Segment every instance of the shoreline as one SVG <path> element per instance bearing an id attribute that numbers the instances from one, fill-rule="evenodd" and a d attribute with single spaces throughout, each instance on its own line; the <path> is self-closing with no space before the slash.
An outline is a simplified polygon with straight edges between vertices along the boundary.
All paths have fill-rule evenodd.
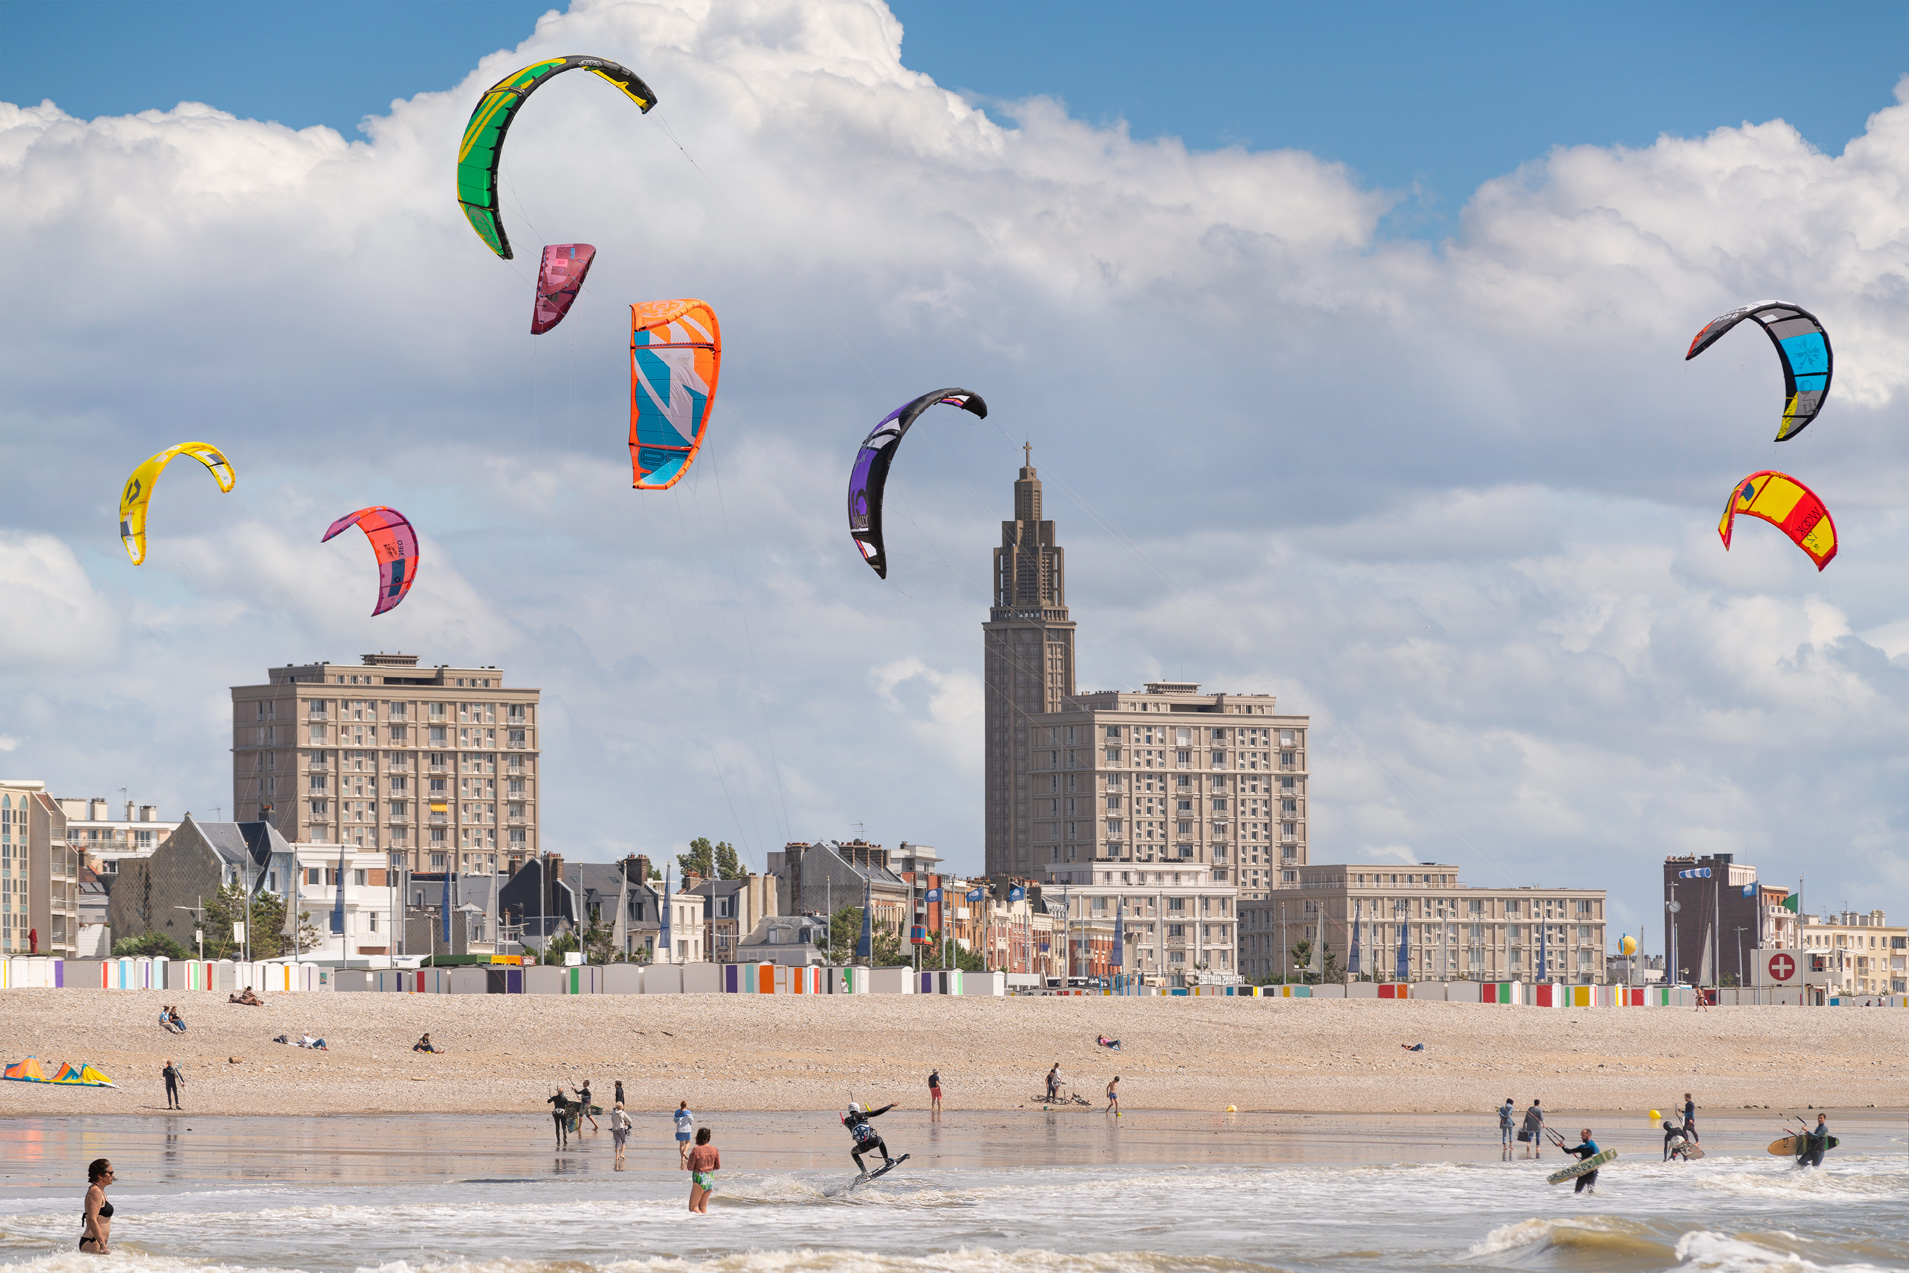
<path id="1" fill-rule="evenodd" d="M 216 992 L 7 990 L 1 1062 L 37 1055 L 50 1076 L 61 1062 L 92 1063 L 117 1082 L 115 1089 L 0 1082 L 0 1115 L 167 1115 L 158 1071 L 168 1057 L 184 1066 L 189 1115 L 540 1113 L 554 1083 L 592 1080 L 593 1100 L 609 1109 L 615 1080 L 624 1079 L 632 1112 L 672 1109 L 679 1099 L 712 1112 L 819 1111 L 860 1099 L 927 1107 L 926 1074 L 941 1070 L 948 1112 L 1040 1112 L 1042 1078 L 1052 1063 L 1090 1104 L 1051 1111 L 1099 1115 L 1106 1080 L 1119 1074 L 1122 1109 L 1276 1114 L 1480 1114 L 1506 1098 L 1590 1114 L 1679 1106 L 1686 1090 L 1715 1115 L 1827 1107 L 1844 1111 L 1899 1108 L 1909 1071 L 1909 1011 L 1819 1008 L 1555 1009 L 1416 1001 L 1189 998 L 942 998 L 930 996 L 464 996 L 357 993 L 268 994 L 261 1009 L 229 1004 Z M 186 1036 L 165 1034 L 155 1023 L 161 1004 L 177 1004 L 189 1027 Z M 270 1043 L 275 1034 L 324 1036 L 331 1050 L 315 1052 Z M 427 1029 L 447 1055 L 414 1054 L 409 1047 Z M 1119 1054 L 1094 1046 L 1099 1032 L 1124 1040 Z M 1808 1031 L 1787 1028 L 1796 1012 L 1812 1012 Z"/>

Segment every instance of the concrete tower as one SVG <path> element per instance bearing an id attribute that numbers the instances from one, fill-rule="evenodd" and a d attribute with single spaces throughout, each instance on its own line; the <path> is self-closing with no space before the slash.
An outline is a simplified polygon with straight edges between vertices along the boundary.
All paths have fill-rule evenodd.
<path id="1" fill-rule="evenodd" d="M 1001 545 L 993 551 L 994 596 L 989 621 L 983 625 L 986 756 L 985 783 L 985 856 L 987 873 L 1029 876 L 1036 871 L 1028 778 L 1031 717 L 1058 711 L 1075 690 L 1074 623 L 1069 619 L 1064 594 L 1064 552 L 1055 542 L 1054 522 L 1042 519 L 1042 488 L 1027 448 L 1027 461 L 1014 485 L 1015 518 L 1002 523 Z"/>

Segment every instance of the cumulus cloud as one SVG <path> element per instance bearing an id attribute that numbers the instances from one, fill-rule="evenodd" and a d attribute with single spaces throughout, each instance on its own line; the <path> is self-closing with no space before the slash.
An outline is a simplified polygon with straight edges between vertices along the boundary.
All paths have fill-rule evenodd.
<path id="1" fill-rule="evenodd" d="M 272 664 L 403 646 L 433 662 L 480 661 L 546 691 L 547 842 L 585 857 L 725 835 L 756 862 L 783 837 L 849 833 L 938 843 L 956 864 L 980 866 L 979 661 L 991 548 L 1027 438 L 1068 554 L 1083 685 L 1128 686 L 1162 674 L 1263 691 L 1315 716 L 1314 856 L 1456 860 L 1473 879 L 1607 884 L 1625 922 L 1655 922 L 1655 863 L 1665 852 L 1737 850 L 1779 880 L 1801 871 L 1857 902 L 1901 881 L 1906 625 L 1901 487 L 1909 104 L 1885 105 L 1839 157 L 1815 151 L 1781 120 L 1627 149 L 1560 148 L 1481 188 L 1448 243 L 1389 242 L 1377 228 L 1391 201 L 1344 167 L 1295 150 L 1202 152 L 1081 122 L 1048 100 L 980 108 L 907 68 L 899 23 L 863 0 L 600 3 L 549 16 L 454 88 L 399 101 L 357 138 L 239 119 L 200 104 L 86 122 L 47 104 L 0 105 L 0 286 L 35 301 L 5 314 L 0 703 L 27 767 L 73 789 L 129 774 L 173 807 L 229 799 L 223 696 Z M 669 495 L 637 498 L 624 471 L 626 303 L 683 294 L 711 300 L 725 326 L 725 376 L 705 460 Z M 591 76 L 559 76 L 527 105 L 507 145 L 503 212 L 520 260 L 500 263 L 471 234 L 451 197 L 454 144 L 481 88 L 532 58 L 582 47 L 638 67 L 664 100 L 648 118 Z M 1804 301 L 1830 325 L 1839 361 L 1829 408 L 1799 440 L 1773 446 L 1781 376 L 1754 331 L 1683 364 L 1688 338 L 1711 315 L 1770 294 Z M 875 580 L 845 539 L 840 496 L 855 442 L 879 415 L 924 388 L 959 382 L 987 394 L 991 420 L 926 420 L 909 437 L 891 483 L 891 580 Z M 1797 472 L 1832 504 L 1844 550 L 1822 576 L 1767 526 L 1747 527 L 1726 555 L 1711 529 L 1733 480 L 1765 466 Z M 187 437 L 223 444 L 240 474 L 233 497 L 167 488 L 152 505 L 153 562 L 138 572 L 112 556 L 115 494 L 137 459 Z M 373 622 L 363 544 L 316 539 L 333 516 L 373 502 L 401 506 L 425 535 L 426 569 L 404 607 Z M 527 335 L 535 245 L 571 239 L 599 245 L 590 287 L 556 333 Z"/>

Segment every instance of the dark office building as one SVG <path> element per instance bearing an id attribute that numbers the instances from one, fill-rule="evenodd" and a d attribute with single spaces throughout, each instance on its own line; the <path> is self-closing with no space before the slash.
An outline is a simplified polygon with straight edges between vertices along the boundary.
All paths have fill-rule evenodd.
<path id="1" fill-rule="evenodd" d="M 1748 980 L 1746 960 L 1759 941 L 1761 908 L 1755 867 L 1736 863 L 1728 853 L 1704 856 L 1672 856 L 1664 861 L 1666 981 L 1717 986 L 1726 980 L 1739 985 Z"/>

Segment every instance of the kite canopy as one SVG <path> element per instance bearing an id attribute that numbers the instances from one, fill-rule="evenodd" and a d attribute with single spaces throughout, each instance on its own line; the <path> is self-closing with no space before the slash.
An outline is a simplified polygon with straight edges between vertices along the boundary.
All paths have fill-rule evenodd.
<path id="1" fill-rule="evenodd" d="M 646 114 L 655 105 L 656 97 L 635 73 L 615 62 L 595 57 L 571 55 L 539 62 L 513 72 L 488 89 L 472 113 L 460 144 L 457 168 L 457 198 L 472 228 L 499 257 L 512 260 L 513 254 L 498 211 L 497 170 L 504 139 L 515 116 L 530 94 L 555 75 L 583 68 L 615 85 Z"/>
<path id="2" fill-rule="evenodd" d="M 81 1070 L 68 1063 L 62 1063 L 58 1070 L 50 1082 L 57 1084 L 76 1085 L 81 1085 Z"/>
<path id="3" fill-rule="evenodd" d="M 1833 375 L 1833 356 L 1826 331 L 1811 313 L 1789 302 L 1767 299 L 1715 318 L 1695 336 L 1685 359 L 1695 358 L 1745 318 L 1759 323 L 1775 347 L 1785 376 L 1785 404 L 1776 440 L 1788 440 L 1803 430 L 1820 411 Z"/>
<path id="4" fill-rule="evenodd" d="M 372 506 L 342 517 L 332 524 L 320 541 L 326 542 L 351 526 L 358 525 L 363 529 L 374 550 L 380 569 L 379 599 L 372 613 L 374 617 L 398 606 L 408 591 L 417 573 L 418 546 L 414 529 L 401 512 L 384 506 Z"/>
<path id="5" fill-rule="evenodd" d="M 543 334 L 560 323 L 576 299 L 592 264 L 596 249 L 590 244 L 548 245 L 543 249 L 531 330 L 532 334 Z"/>
<path id="6" fill-rule="evenodd" d="M 134 470 L 122 492 L 120 504 L 120 532 L 124 546 L 134 564 L 142 564 L 146 554 L 146 525 L 148 504 L 157 478 L 175 456 L 185 454 L 201 462 L 212 474 L 222 492 L 229 493 L 234 489 L 235 475 L 229 461 L 218 448 L 199 442 L 188 442 L 174 446 L 147 459 Z"/>
<path id="7" fill-rule="evenodd" d="M 90 1064 L 83 1064 L 81 1068 L 80 1081 L 86 1085 L 97 1086 L 117 1086 L 114 1082 L 101 1071 Z"/>
<path id="8" fill-rule="evenodd" d="M 886 563 L 882 525 L 882 510 L 887 474 L 900 439 L 924 411 L 937 403 L 955 406 L 985 419 L 988 407 L 979 395 L 961 388 L 945 388 L 920 396 L 884 417 L 863 441 L 852 470 L 848 494 L 849 531 L 865 559 L 880 577 L 886 578 Z"/>
<path id="9" fill-rule="evenodd" d="M 1820 571 L 1835 557 L 1838 547 L 1836 531 L 1826 506 L 1812 491 L 1790 476 L 1772 471 L 1762 471 L 1748 476 L 1735 487 L 1719 526 L 1719 532 L 1727 551 L 1731 542 L 1734 517 L 1740 513 L 1764 520 L 1778 527 L 1810 557 Z"/>
<path id="10" fill-rule="evenodd" d="M 721 357 L 720 329 L 712 307 L 700 300 L 683 299 L 631 305 L 631 407 L 629 440 L 635 489 L 665 490 L 683 476 L 700 452 L 717 388 Z"/>
<path id="11" fill-rule="evenodd" d="M 22 1061 L 7 1065 L 0 1077 L 12 1081 L 35 1082 L 49 1082 L 37 1058 L 30 1056 Z"/>

